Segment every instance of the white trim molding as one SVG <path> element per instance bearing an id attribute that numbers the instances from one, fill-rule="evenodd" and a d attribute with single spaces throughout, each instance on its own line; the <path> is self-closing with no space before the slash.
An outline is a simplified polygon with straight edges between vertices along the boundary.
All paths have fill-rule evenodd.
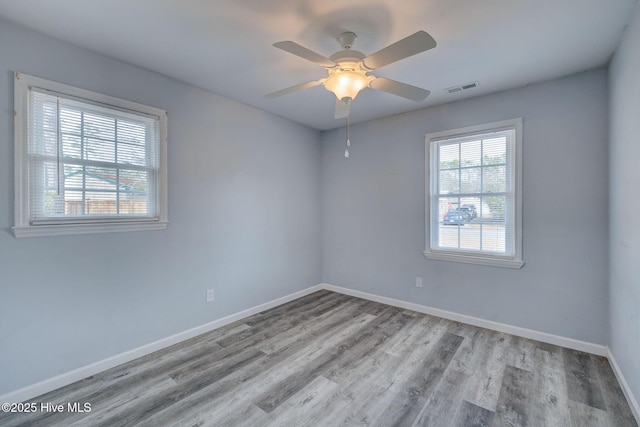
<path id="1" fill-rule="evenodd" d="M 613 371 L 620 385 L 624 395 L 632 411 L 637 423 L 640 424 L 640 405 L 637 400 L 627 382 L 610 348 L 607 348 L 607 357 L 609 361 Z"/>
<path id="2" fill-rule="evenodd" d="M 573 339 L 520 327 L 501 323 L 427 306 L 360 291 L 350 289 L 329 284 L 323 283 L 321 288 L 328 290 L 377 302 L 422 313 L 479 327 L 518 336 L 564 347 L 601 356 L 607 356 L 607 348 L 606 346 Z"/>
<path id="3" fill-rule="evenodd" d="M 48 80 L 15 71 L 14 76 L 14 224 L 12 230 L 15 237 L 19 238 L 97 233 L 160 230 L 166 229 L 168 224 L 168 181 L 167 162 L 168 114 L 165 110 Z M 150 152 L 157 152 L 157 159 L 145 165 L 135 165 L 138 169 L 152 173 L 155 179 L 147 179 L 145 192 L 148 206 L 154 206 L 148 217 L 141 214 L 116 215 L 100 217 L 85 215 L 73 217 L 44 214 L 43 201 L 39 199 L 44 196 L 43 184 L 45 179 L 34 173 L 39 169 L 29 165 L 32 159 L 49 155 L 34 154 L 30 148 L 32 129 L 29 117 L 39 116 L 31 111 L 33 107 L 31 97 L 32 93 L 46 93 L 59 100 L 73 101 L 82 108 L 100 108 L 110 114 L 118 114 L 150 121 L 158 131 L 144 133 L 158 136 L 147 136 L 153 149 L 147 149 L 147 156 L 151 158 Z M 100 160 L 81 158 L 76 155 L 67 160 L 66 156 L 61 157 L 59 147 L 56 151 L 58 167 L 64 169 L 65 162 L 72 160 L 74 165 L 92 165 L 115 170 L 133 170 L 134 165 L 119 160 Z M 56 113 L 58 146 L 61 146 L 60 112 Z M 34 212 L 43 217 L 35 219 Z M 87 190 L 82 184 L 83 193 Z M 111 144 L 120 144 L 113 140 Z"/>
<path id="4" fill-rule="evenodd" d="M 640 423 L 640 408 L 613 355 L 608 347 L 601 345 L 573 339 L 483 319 L 436 308 L 325 283 L 321 283 L 310 287 L 201 325 L 142 346 L 54 377 L 5 394 L 0 396 L 0 402 L 22 402 L 114 367 L 194 337 L 214 330 L 260 312 L 286 303 L 321 290 L 327 290 L 447 319 L 471 325 L 556 345 L 601 356 L 607 357 L 636 418 Z"/>
<path id="5" fill-rule="evenodd" d="M 512 119 L 425 134 L 425 246 L 424 255 L 427 259 L 475 264 L 516 269 L 520 269 L 524 264 L 522 253 L 522 168 L 523 118 Z M 494 253 L 488 250 L 477 249 L 449 248 L 443 246 L 439 237 L 441 232 L 440 203 L 442 199 L 457 199 L 458 206 L 463 206 L 463 199 L 477 200 L 483 204 L 482 197 L 497 196 L 505 197 L 507 209 L 505 219 L 505 253 Z M 440 182 L 440 151 L 443 146 L 459 146 L 480 139 L 484 139 L 489 135 L 501 135 L 505 140 L 505 190 L 497 193 L 485 188 L 473 190 L 467 189 L 468 193 L 463 192 L 462 187 L 452 193 L 443 191 Z M 488 165 L 475 165 L 470 168 L 461 164 L 458 158 L 458 174 L 463 170 L 485 169 Z M 481 208 L 479 215 L 485 219 L 479 229 L 481 234 L 483 227 L 489 225 Z M 467 218 L 462 222 L 472 226 L 474 224 Z M 482 148 L 478 154 L 482 156 Z"/>
<path id="6" fill-rule="evenodd" d="M 424 251 L 424 256 L 429 259 L 453 262 L 459 262 L 471 264 L 492 266 L 516 269 L 521 269 L 525 262 L 519 260 L 503 259 L 496 257 L 491 258 L 483 257 L 477 257 L 472 255 L 453 253 L 455 252 L 437 251 L 439 252 L 431 251 Z"/>
<path id="7" fill-rule="evenodd" d="M 46 237 L 51 236 L 104 233 L 117 232 L 148 231 L 166 229 L 169 221 L 156 221 L 154 222 L 130 222 L 95 224 L 75 224 L 55 225 L 49 226 L 45 225 L 36 227 L 30 226 L 20 227 L 16 226 L 12 227 L 15 238 Z"/>
<path id="8" fill-rule="evenodd" d="M 327 290 L 373 301 L 426 314 L 496 331 L 560 346 L 605 357 L 609 360 L 611 366 L 636 420 L 640 425 L 640 406 L 626 380 L 609 347 L 597 344 L 551 334 L 465 315 L 423 305 L 408 302 L 378 295 L 329 284 L 321 283 L 321 289 Z"/>

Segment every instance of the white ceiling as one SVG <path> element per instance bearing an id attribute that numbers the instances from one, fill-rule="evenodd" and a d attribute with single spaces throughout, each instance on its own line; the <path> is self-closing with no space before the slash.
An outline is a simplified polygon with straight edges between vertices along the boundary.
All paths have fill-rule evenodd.
<path id="1" fill-rule="evenodd" d="M 624 28 L 635 10 L 637 0 L 308 0 L 54 0 L 0 0 L 0 15 L 43 33 L 146 68 L 321 130 L 344 126 L 344 120 L 333 119 L 335 98 L 321 86 L 274 99 L 263 98 L 266 93 L 327 76 L 322 67 L 270 46 L 276 41 L 292 40 L 328 57 L 341 48 L 335 39 L 342 31 L 354 31 L 358 36 L 354 49 L 370 54 L 419 30 L 426 30 L 439 43 L 436 48 L 382 68 L 371 73 L 431 90 L 431 95 L 420 104 L 370 89 L 361 92 L 352 104 L 351 122 L 358 122 L 559 77 L 606 64 L 619 43 Z M 479 81 L 478 88 L 450 95 L 443 89 L 473 81 Z"/>

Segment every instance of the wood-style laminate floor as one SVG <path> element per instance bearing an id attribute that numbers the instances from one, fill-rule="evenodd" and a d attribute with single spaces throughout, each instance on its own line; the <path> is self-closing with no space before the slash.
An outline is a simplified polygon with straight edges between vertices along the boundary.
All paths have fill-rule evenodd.
<path id="1" fill-rule="evenodd" d="M 538 426 L 542 427 L 563 426 L 637 426 L 607 359 L 600 357 L 323 290 L 253 316 L 33 399 L 32 402 L 65 405 L 64 413 L 0 414 L 0 425 L 87 426 L 286 426 Z M 68 413 L 67 403 L 91 403 L 90 413 Z"/>

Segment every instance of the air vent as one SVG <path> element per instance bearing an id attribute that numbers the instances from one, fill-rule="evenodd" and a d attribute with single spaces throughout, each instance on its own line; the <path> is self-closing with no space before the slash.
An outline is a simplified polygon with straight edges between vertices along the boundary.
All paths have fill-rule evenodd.
<path id="1" fill-rule="evenodd" d="M 467 83 L 461 85 L 443 89 L 450 94 L 474 88 L 478 86 L 478 82 L 477 81 L 473 82 Z"/>

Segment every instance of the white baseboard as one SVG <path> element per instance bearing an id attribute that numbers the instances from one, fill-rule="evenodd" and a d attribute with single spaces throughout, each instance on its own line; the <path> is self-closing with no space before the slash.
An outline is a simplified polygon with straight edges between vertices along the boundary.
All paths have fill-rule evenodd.
<path id="1" fill-rule="evenodd" d="M 229 324 L 265 310 L 275 307 L 323 289 L 423 313 L 471 325 L 557 345 L 602 356 L 607 356 L 636 418 L 640 420 L 640 409 L 612 354 L 606 346 L 586 342 L 496 322 L 382 296 L 337 286 L 326 283 L 322 283 L 236 313 L 125 352 L 37 383 L 25 387 L 0 396 L 0 402 L 22 402 L 114 367 L 186 340 Z"/>
<path id="2" fill-rule="evenodd" d="M 33 398 L 122 364 L 194 337 L 211 331 L 262 311 L 278 306 L 322 289 L 322 285 L 315 285 L 308 288 L 256 306 L 213 321 L 125 352 L 37 383 L 25 387 L 0 396 L 0 402 L 22 402 Z"/>
<path id="3" fill-rule="evenodd" d="M 637 422 L 640 426 L 640 406 L 628 384 L 610 348 L 607 348 L 608 352 L 607 357 L 618 381 L 627 400 Z"/>
<path id="4" fill-rule="evenodd" d="M 606 346 L 596 344 L 523 328 L 456 313 L 423 305 L 408 302 L 365 292 L 337 286 L 325 283 L 321 283 L 321 288 L 327 290 L 357 297 L 393 306 L 431 315 L 471 325 L 556 345 L 601 356 L 607 357 L 637 422 L 640 424 L 640 406 L 629 386 L 610 349 Z"/>
<path id="5" fill-rule="evenodd" d="M 444 310 L 423 305 L 408 302 L 365 292 L 349 289 L 325 283 L 321 283 L 322 288 L 328 290 L 353 296 L 426 314 L 496 331 L 501 332 L 556 345 L 601 356 L 607 356 L 607 347 L 605 346 L 573 339 L 519 327 L 478 318 Z"/>

